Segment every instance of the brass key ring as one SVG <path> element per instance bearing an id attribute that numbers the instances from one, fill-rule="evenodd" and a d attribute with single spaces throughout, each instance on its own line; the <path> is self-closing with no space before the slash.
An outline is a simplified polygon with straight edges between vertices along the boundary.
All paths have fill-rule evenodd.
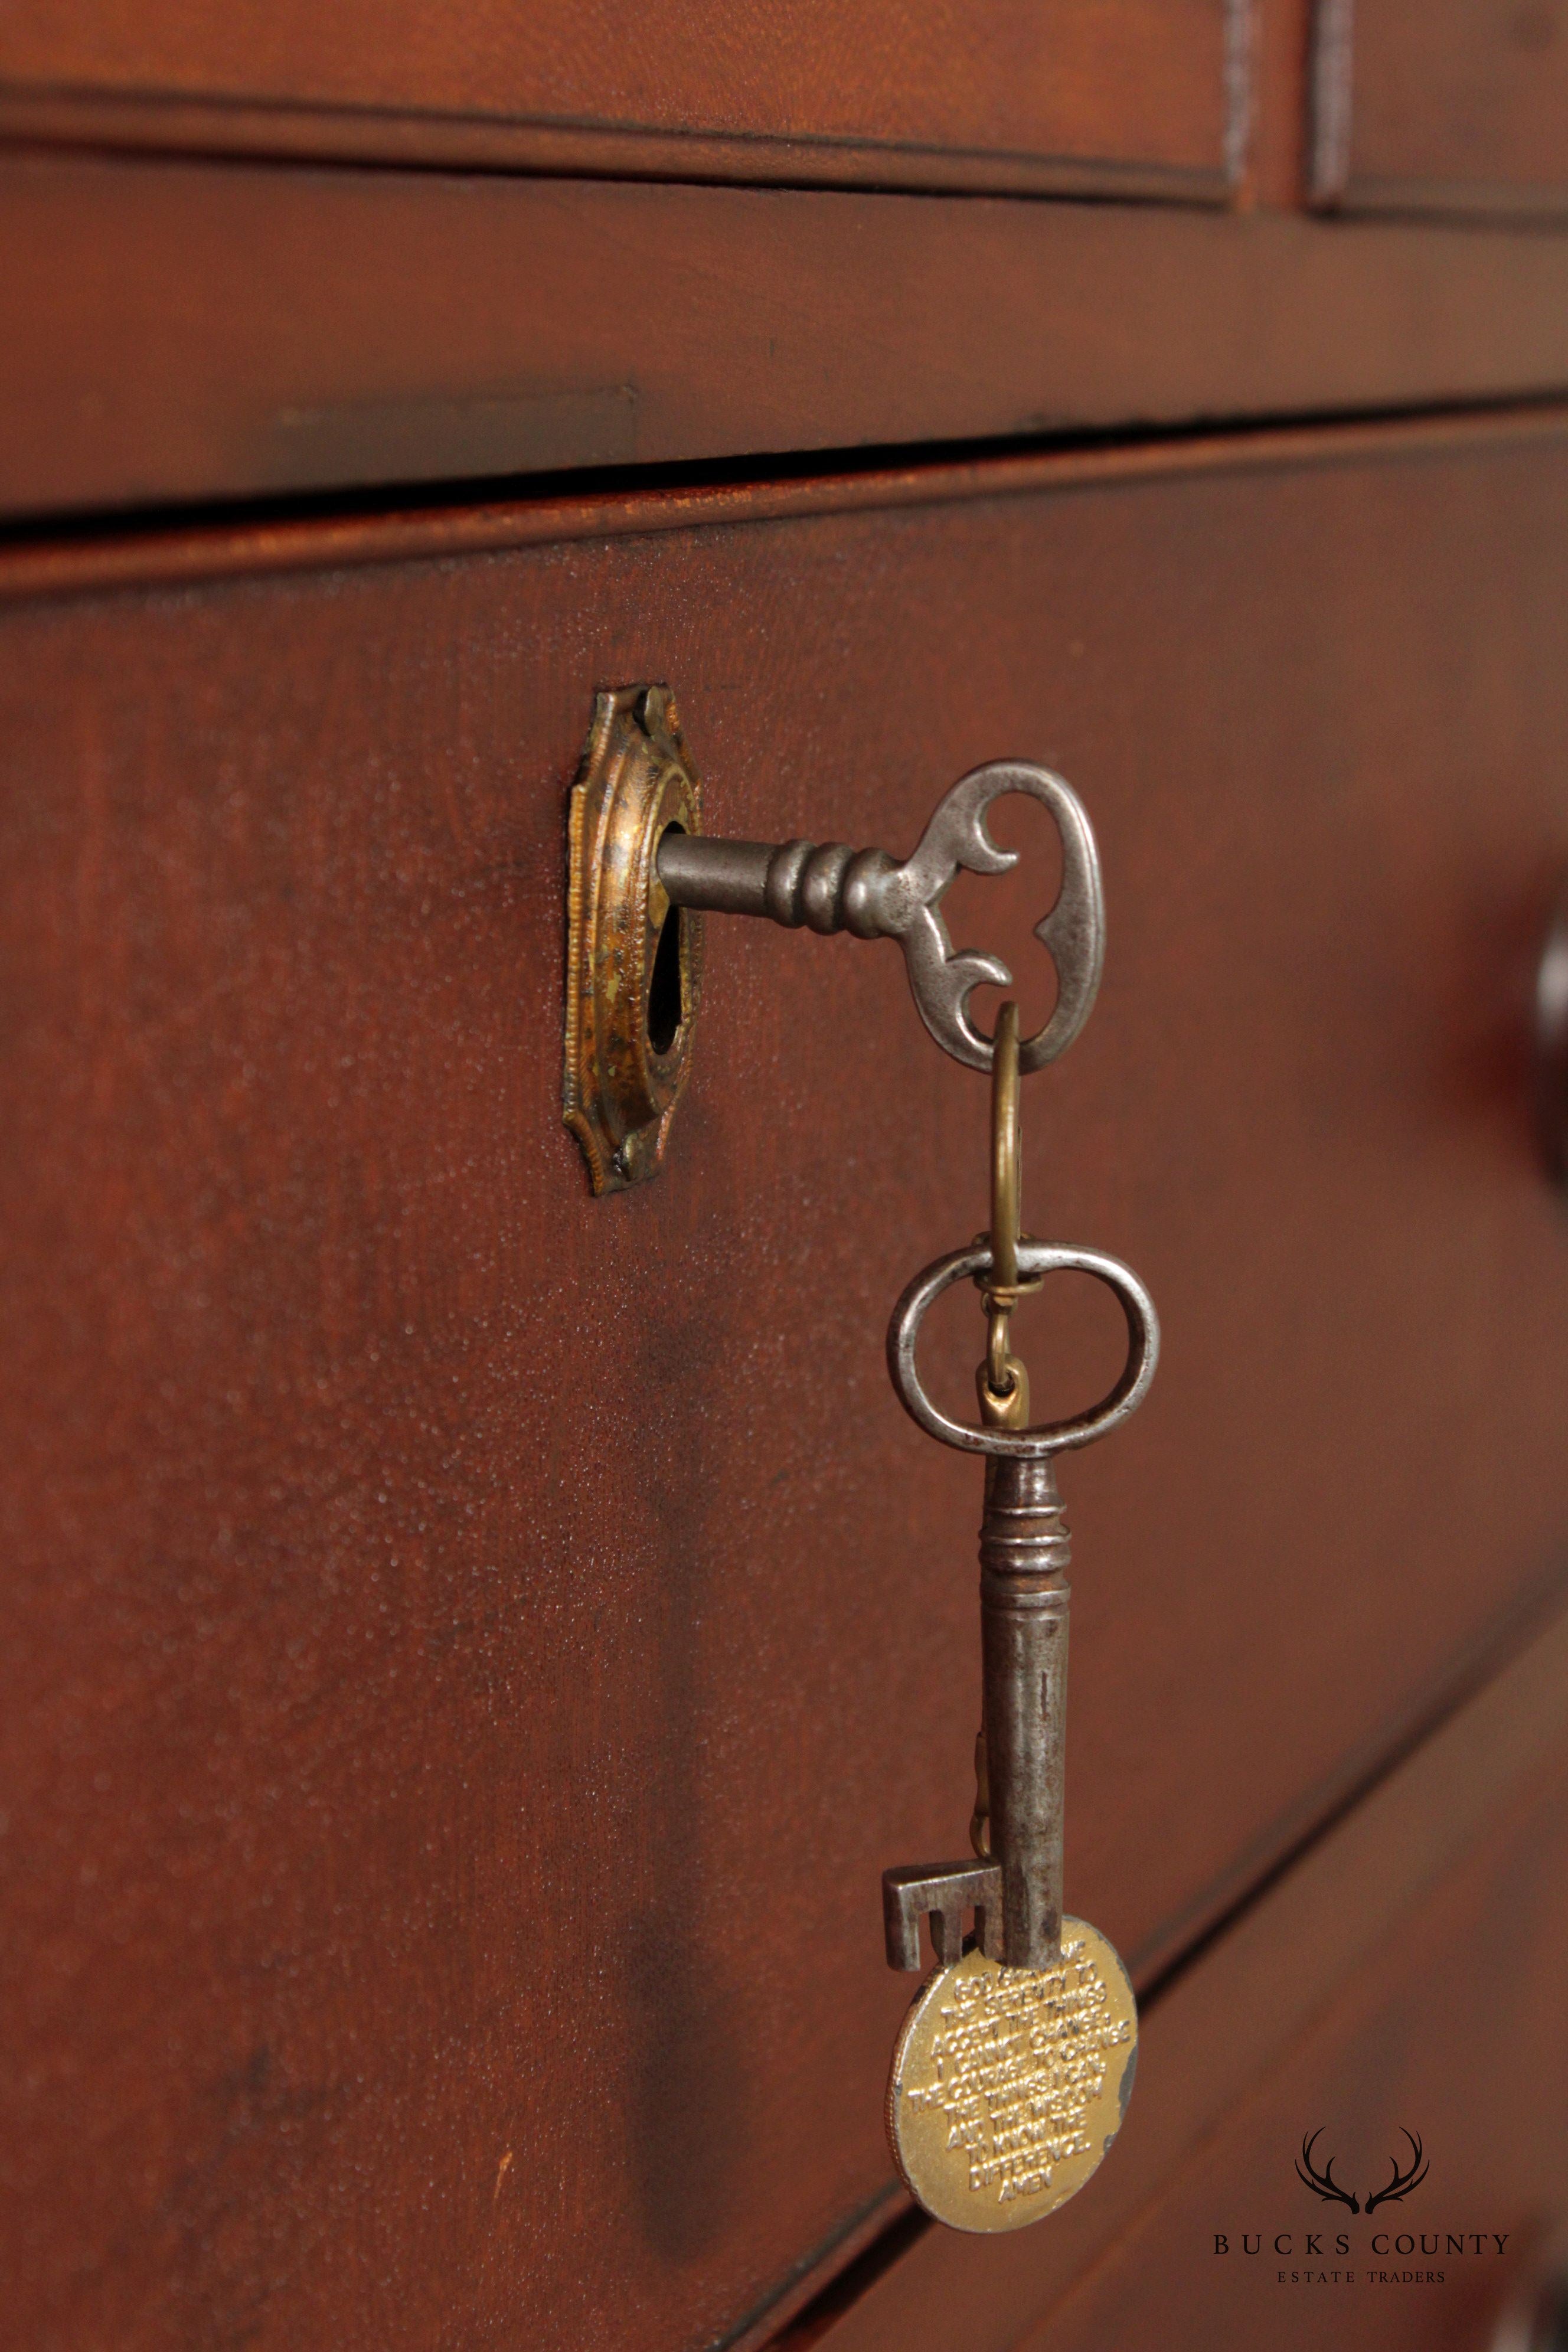
<path id="1" fill-rule="evenodd" d="M 895 1391 L 916 1423 L 930 1434 L 963 1450 L 1034 1459 L 1090 1443 L 1132 1413 L 1147 1391 L 1157 1365 L 1160 1327 L 1152 1298 L 1131 1269 L 1103 1253 L 1036 1242 L 1021 1234 L 1022 1155 L 1020 1113 L 1021 1075 L 1017 1005 L 1010 999 L 1000 1009 L 993 1052 L 991 1203 L 991 1236 L 928 1266 L 908 1287 L 895 1308 L 888 1337 L 888 1360 Z M 1037 1291 L 1047 1272 L 1069 1268 L 1089 1272 L 1115 1291 L 1128 1323 L 1130 1347 L 1123 1371 L 1109 1394 L 1088 1412 L 1062 1422 L 1011 1431 L 988 1413 L 984 1428 L 954 1422 L 935 1408 L 920 1381 L 916 1359 L 919 1328 L 928 1307 L 943 1290 L 968 1274 L 982 1289 L 988 1319 L 986 1360 L 982 1372 L 982 1404 L 1003 1407 L 1016 1389 L 1021 1369 L 1008 1353 L 1010 1318 L 1021 1297 Z M 1018 1410 L 1027 1411 L 1026 1384 Z"/>
<path id="2" fill-rule="evenodd" d="M 988 1324 L 984 1381 L 991 1399 L 1000 1407 L 1016 1391 L 1017 1376 L 1009 1358 L 1010 1318 L 1020 1298 L 1037 1290 L 1043 1276 L 1022 1277 L 1017 1261 L 1021 1233 L 1022 1154 L 1020 1108 L 1021 1082 L 1018 1008 L 1010 999 L 1000 1009 L 993 1049 L 992 1074 L 991 1269 L 982 1286 Z"/>

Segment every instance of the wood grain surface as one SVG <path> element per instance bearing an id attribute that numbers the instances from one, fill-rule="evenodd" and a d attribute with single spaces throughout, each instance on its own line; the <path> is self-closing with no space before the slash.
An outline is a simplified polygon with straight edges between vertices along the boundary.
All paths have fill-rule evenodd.
<path id="1" fill-rule="evenodd" d="M 788 6 L 727 7 L 718 0 L 535 0 L 524 14 L 499 0 L 469 0 L 433 12 L 411 0 L 342 0 L 328 10 L 297 0 L 212 8 L 179 0 L 17 0 L 0 25 L 0 84 L 13 131 L 339 157 L 792 180 L 1110 190 L 1214 198 L 1224 194 L 1243 128 L 1238 16 L 1222 0 L 994 0 L 980 20 L 958 0 L 792 0 Z"/>
<path id="2" fill-rule="evenodd" d="M 1509 218 L 1568 221 L 1568 7 L 1560 0 L 1429 0 L 1416 8 L 1403 0 L 1331 1 L 1319 11 L 1314 173 L 1318 195 L 1355 211 L 1479 214 Z"/>
<path id="3" fill-rule="evenodd" d="M 1568 243 L 1553 237 L 1101 205 L 650 186 L 10 154 L 0 164 L 0 307 L 16 330 L 0 346 L 0 509 L 10 515 L 691 461 L 1384 409 L 1549 395 L 1568 390 Z"/>
<path id="4" fill-rule="evenodd" d="M 1146 1411 L 1063 1478 L 1079 1537 L 1067 1890 L 1149 1980 L 1419 1726 L 1563 1563 L 1568 1237 L 1531 1144 L 1524 1026 L 1537 931 L 1566 848 L 1568 446 L 1468 440 L 1397 463 L 1394 436 L 1345 465 L 1127 479 L 916 508 L 680 530 L 9 607 L 0 635 L 5 913 L 5 1775 L 7 2313 L 28 2345 L 667 2347 L 732 2332 L 886 2189 L 879 2084 L 907 1990 L 881 1960 L 877 1873 L 963 1840 L 976 1693 L 973 1475 L 913 1433 L 885 1390 L 881 1328 L 908 1274 L 982 1222 L 984 1087 L 931 1050 L 889 950 L 715 924 L 694 1076 L 657 1184 L 595 1202 L 559 1113 L 563 803 L 596 685 L 670 679 L 719 830 L 910 845 L 939 791 L 978 759 L 1041 757 L 1074 780 L 1102 837 L 1111 914 L 1107 987 L 1086 1037 L 1027 1097 L 1031 1223 L 1125 1255 L 1160 1301 L 1168 1353 Z M 1099 1392 L 1117 1336 L 1075 1297 L 1020 1325 L 1043 1408 Z M 959 935 L 1014 951 L 1028 1012 L 1047 985 L 1026 938 L 1043 881 L 1032 857 L 1018 883 L 953 894 Z M 954 1402 L 977 1349 L 977 1318 L 954 1307 L 931 1360 Z"/>

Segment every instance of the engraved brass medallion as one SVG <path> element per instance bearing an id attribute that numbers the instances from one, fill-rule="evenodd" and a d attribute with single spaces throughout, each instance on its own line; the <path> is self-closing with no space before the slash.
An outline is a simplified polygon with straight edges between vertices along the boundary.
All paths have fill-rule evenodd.
<path id="1" fill-rule="evenodd" d="M 1137 2019 L 1133 1992 L 1118 1954 L 1097 1928 L 1064 1916 L 1060 1966 L 1039 1970 L 1004 1967 L 977 1947 L 929 1979 L 910 2011 L 894 2052 L 886 2116 L 894 2159 L 908 2188 L 926 2211 L 950 2226 L 978 2233 L 1022 2227 L 1054 2210 L 1075 2194 L 1098 2167 L 1120 2127 L 1136 2068 Z"/>

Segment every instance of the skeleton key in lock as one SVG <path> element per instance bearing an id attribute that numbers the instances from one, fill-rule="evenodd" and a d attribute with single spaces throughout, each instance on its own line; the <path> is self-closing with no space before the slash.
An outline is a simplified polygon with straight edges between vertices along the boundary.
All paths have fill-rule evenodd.
<path id="1" fill-rule="evenodd" d="M 924 2210 L 949 2225 L 981 2232 L 1016 2228 L 1054 2210 L 1089 2178 L 1119 2129 L 1136 2061 L 1136 2009 L 1124 1968 L 1102 1935 L 1061 1910 L 1069 1538 L 1056 1484 L 1055 1454 L 1093 1442 L 1133 1412 L 1154 1376 L 1159 1325 L 1149 1294 L 1126 1266 L 1100 1252 L 1032 1241 L 1019 1236 L 1016 1011 L 1008 1004 L 998 1027 L 994 1072 L 993 1235 L 930 1266 L 904 1292 L 889 1329 L 889 1362 L 897 1393 L 920 1427 L 948 1444 L 987 1456 L 980 1547 L 984 1728 L 977 1748 L 976 1862 L 893 1869 L 883 1875 L 888 1958 L 896 1969 L 918 1969 L 920 1918 L 929 1917 L 939 1968 L 913 2004 L 895 2050 L 887 2101 L 889 2140 L 902 2178 Z M 1079 1269 L 1110 1285 L 1123 1309 L 1131 1346 L 1122 1375 L 1100 1404 L 1069 1421 L 1030 1426 L 1026 1371 L 1006 1345 L 1012 1309 L 1049 1271 Z M 923 1314 L 944 1288 L 967 1276 L 983 1285 L 991 1325 L 987 1355 L 977 1374 L 981 1424 L 956 1423 L 933 1406 L 919 1379 L 915 1351 Z M 973 1911 L 976 1933 L 966 1947 L 963 1918 Z"/>

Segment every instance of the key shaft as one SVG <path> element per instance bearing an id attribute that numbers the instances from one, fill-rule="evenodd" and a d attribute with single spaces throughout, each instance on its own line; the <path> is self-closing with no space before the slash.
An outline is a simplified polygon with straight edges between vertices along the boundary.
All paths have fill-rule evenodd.
<path id="1" fill-rule="evenodd" d="M 1050 1459 L 1034 1461 L 994 1458 L 987 1464 L 985 1506 L 980 1538 L 984 1712 L 990 1858 L 1000 1868 L 1002 1898 L 1001 1959 L 1008 1966 L 1042 1969 L 1058 1964 L 1060 1953 L 1070 1540 Z"/>

